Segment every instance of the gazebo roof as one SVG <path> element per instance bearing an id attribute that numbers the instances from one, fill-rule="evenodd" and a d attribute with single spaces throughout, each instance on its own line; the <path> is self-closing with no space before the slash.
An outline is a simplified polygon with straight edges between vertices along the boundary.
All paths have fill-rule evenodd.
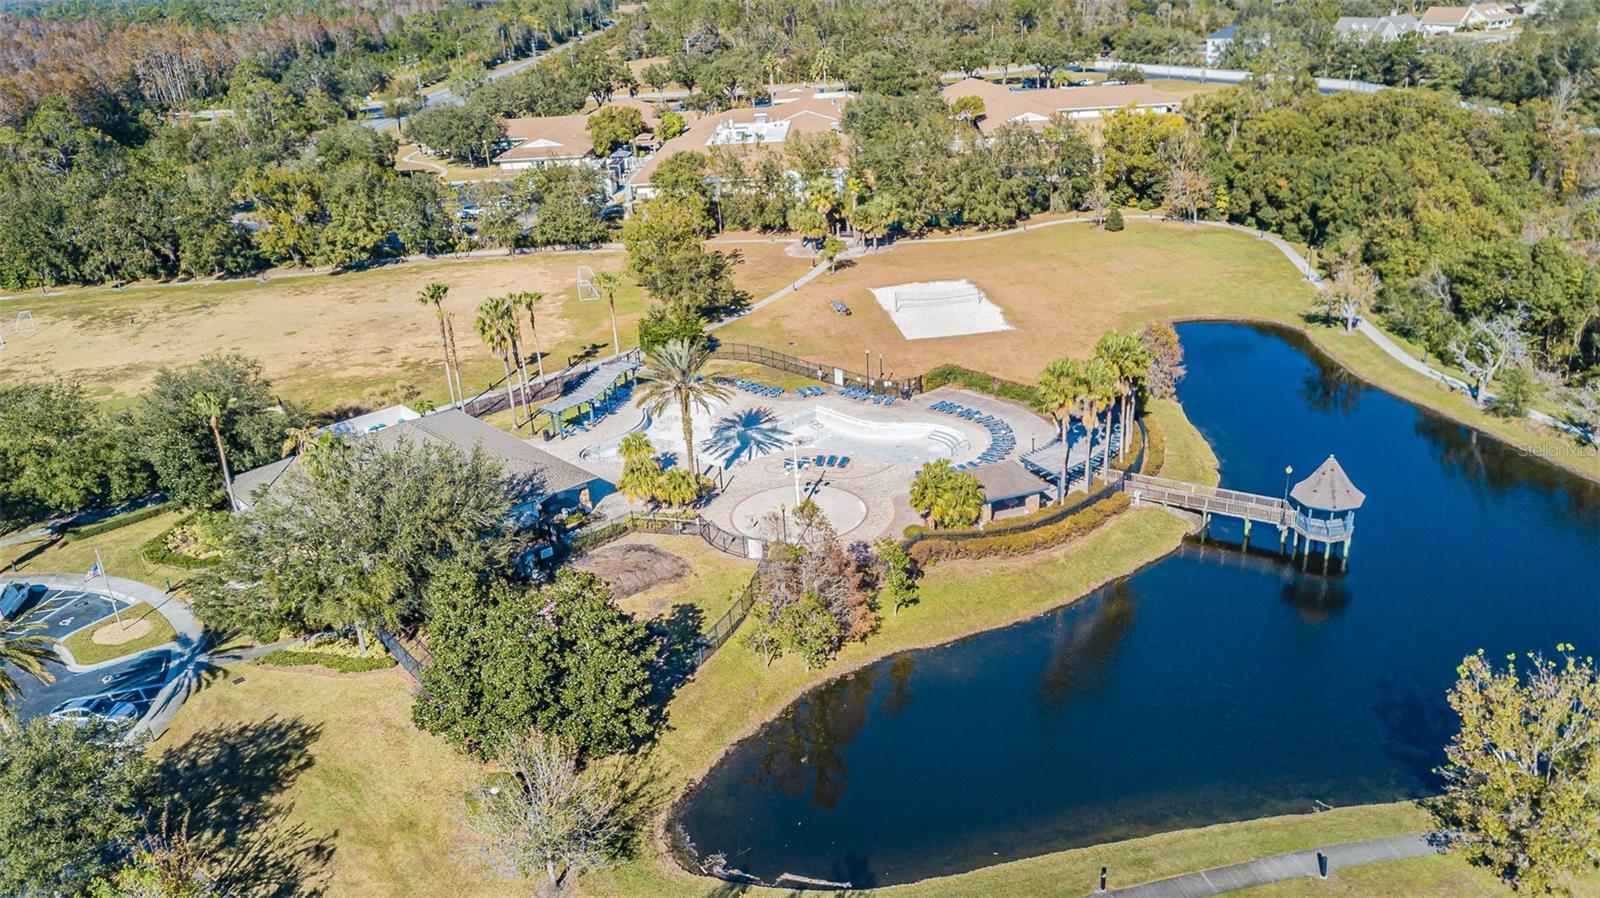
<path id="1" fill-rule="evenodd" d="M 1355 487 L 1334 457 L 1331 456 L 1308 477 L 1294 486 L 1289 495 L 1302 506 L 1312 509 L 1337 512 L 1357 509 L 1364 503 L 1365 495 Z"/>

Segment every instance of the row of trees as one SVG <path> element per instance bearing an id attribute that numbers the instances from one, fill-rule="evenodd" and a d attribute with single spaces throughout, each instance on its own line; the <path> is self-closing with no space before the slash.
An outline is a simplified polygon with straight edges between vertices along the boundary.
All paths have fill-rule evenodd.
<path id="1" fill-rule="evenodd" d="M 158 489 L 179 505 L 209 506 L 223 495 L 222 467 L 229 462 L 239 471 L 282 457 L 286 437 L 305 420 L 301 410 L 278 400 L 256 362 L 235 355 L 209 357 L 184 370 L 163 369 L 130 409 L 114 413 L 98 407 L 78 385 L 64 382 L 24 384 L 0 388 L 0 423 L 9 437 L 0 443 L 0 520 L 18 523 L 46 514 L 64 514 L 102 505 L 141 498 Z"/>

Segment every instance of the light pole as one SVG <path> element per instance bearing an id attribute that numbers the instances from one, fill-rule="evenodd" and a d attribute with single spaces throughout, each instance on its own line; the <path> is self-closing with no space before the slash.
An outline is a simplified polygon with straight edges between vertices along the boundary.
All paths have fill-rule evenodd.
<path id="1" fill-rule="evenodd" d="M 1287 504 L 1287 497 L 1289 485 L 1289 479 L 1293 472 L 1292 466 L 1286 466 L 1284 470 L 1285 477 L 1283 491 L 1283 500 L 1286 506 Z"/>
<path id="2" fill-rule="evenodd" d="M 794 482 L 795 502 L 797 509 L 801 502 L 800 471 L 800 466 L 798 454 L 798 441 L 796 440 L 791 443 L 793 476 Z"/>

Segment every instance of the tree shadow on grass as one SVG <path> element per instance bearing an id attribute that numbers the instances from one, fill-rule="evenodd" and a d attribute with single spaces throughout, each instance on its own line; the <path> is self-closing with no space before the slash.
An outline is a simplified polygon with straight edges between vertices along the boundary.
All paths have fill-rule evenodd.
<path id="1" fill-rule="evenodd" d="M 260 721 L 218 727 L 198 733 L 161 756 L 158 767 L 163 793 L 172 797 L 168 812 L 173 818 L 184 820 L 190 836 L 210 860 L 210 872 L 224 893 L 241 898 L 313 898 L 324 894 L 327 865 L 333 854 L 333 833 L 318 835 L 287 819 L 293 804 L 281 798 L 299 776 L 314 764 L 309 749 L 323 734 L 320 726 L 274 716 Z"/>
<path id="2" fill-rule="evenodd" d="M 659 646 L 657 664 L 652 683 L 652 703 L 663 710 L 674 694 L 689 678 L 698 667 L 701 649 L 700 638 L 704 622 L 704 613 L 697 605 L 681 603 L 673 606 L 669 613 L 651 621 L 647 627 Z"/>

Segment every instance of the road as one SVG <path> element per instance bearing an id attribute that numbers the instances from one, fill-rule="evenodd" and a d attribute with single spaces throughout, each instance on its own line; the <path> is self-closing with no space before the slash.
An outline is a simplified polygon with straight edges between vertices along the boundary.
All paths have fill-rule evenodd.
<path id="1" fill-rule="evenodd" d="M 486 74 L 486 79 L 492 81 L 511 76 L 527 69 L 546 59 L 559 55 L 614 26 L 614 21 L 609 25 L 604 25 L 596 31 L 577 35 L 571 40 L 555 46 L 543 53 L 537 53 L 521 59 L 513 60 L 491 69 Z M 422 92 L 422 106 L 428 108 L 463 104 L 464 100 L 446 85 Z M 377 130 L 399 129 L 399 121 L 392 117 L 362 119 L 362 125 Z"/>

